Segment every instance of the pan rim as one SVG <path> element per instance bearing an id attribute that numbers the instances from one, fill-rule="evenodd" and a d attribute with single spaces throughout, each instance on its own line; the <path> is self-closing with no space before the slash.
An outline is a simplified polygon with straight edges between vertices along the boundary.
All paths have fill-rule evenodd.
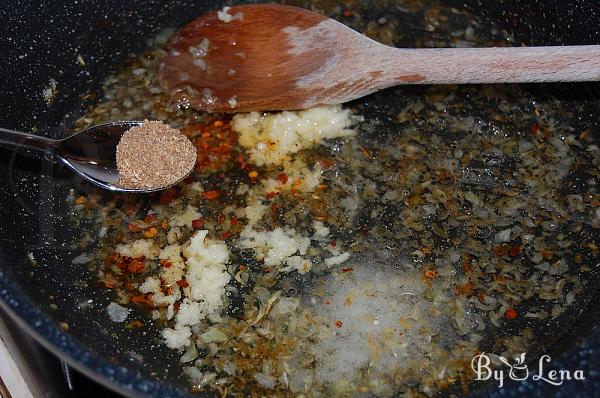
<path id="1" fill-rule="evenodd" d="M 193 394 L 162 381 L 152 381 L 126 367 L 112 364 L 88 349 L 69 333 L 61 329 L 55 321 L 45 313 L 23 293 L 14 288 L 5 272 L 0 269 L 0 306 L 19 327 L 31 336 L 41 345 L 58 358 L 64 359 L 68 364 L 81 373 L 117 393 L 131 397 L 165 397 L 182 398 L 210 396 L 210 394 Z M 512 380 L 507 382 L 503 388 L 487 387 L 472 392 L 468 397 L 507 397 L 525 394 L 532 397 L 563 396 L 582 396 L 578 387 L 584 385 L 594 391 L 596 383 L 567 383 L 559 388 L 542 381 L 516 381 Z M 600 357 L 594 356 L 594 353 L 600 345 L 600 325 L 595 325 L 588 335 L 582 337 L 569 349 L 551 360 L 554 369 L 558 363 L 561 369 L 583 369 L 587 378 L 596 381 L 600 379 L 589 374 L 600 369 Z M 41 329 L 46 329 L 47 333 L 42 333 Z M 586 363 L 585 368 L 580 365 Z"/>
<path id="2" fill-rule="evenodd" d="M 115 392 L 130 397 L 167 397 L 178 398 L 201 397 L 203 395 L 193 394 L 165 382 L 151 380 L 125 366 L 113 364 L 99 356 L 82 344 L 73 336 L 60 328 L 58 324 L 23 293 L 18 291 L 10 281 L 10 277 L 0 267 L 0 306 L 17 326 L 56 357 L 64 360 L 72 367 L 90 379 Z"/>

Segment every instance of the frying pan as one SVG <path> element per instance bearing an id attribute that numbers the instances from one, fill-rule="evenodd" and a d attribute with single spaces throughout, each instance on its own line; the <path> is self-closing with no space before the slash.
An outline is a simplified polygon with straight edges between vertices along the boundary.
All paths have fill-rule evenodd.
<path id="1" fill-rule="evenodd" d="M 70 264 L 81 249 L 74 243 L 89 226 L 84 219 L 76 226 L 69 219 L 69 208 L 65 200 L 71 188 L 84 189 L 68 171 L 24 151 L 11 152 L 0 148 L 0 304 L 19 325 L 55 354 L 92 378 L 126 396 L 188 396 L 178 366 L 179 355 L 162 345 L 156 328 L 146 326 L 124 332 L 122 325 L 109 322 L 103 314 L 112 297 L 97 287 L 95 274 L 84 267 Z M 146 47 L 145 40 L 165 28 L 181 26 L 197 15 L 223 6 L 216 2 L 147 0 L 143 1 L 97 0 L 66 2 L 7 0 L 0 12 L 0 123 L 3 127 L 26 131 L 36 130 L 53 137 L 64 136 L 82 111 L 82 94 L 97 91 L 102 78 L 129 53 L 138 53 Z M 473 13 L 512 32 L 518 41 L 529 45 L 600 44 L 600 8 L 596 1 L 520 1 L 516 0 L 498 1 L 465 0 L 442 3 L 467 8 Z M 586 370 L 586 381 L 566 384 L 559 388 L 540 382 L 520 383 L 476 393 L 482 396 L 598 396 L 600 380 L 597 371 L 600 367 L 600 332 L 598 328 L 600 296 L 596 296 L 571 315 L 560 331 L 556 330 L 550 350 L 556 368 Z M 558 98 L 585 98 L 589 100 L 589 124 L 596 140 L 600 134 L 599 84 L 547 87 Z M 374 1 L 368 4 L 366 18 L 378 18 L 394 6 L 394 2 Z M 50 107 L 41 94 L 51 78 L 56 82 L 58 94 Z M 587 261 L 593 278 L 598 278 L 597 258 L 589 257 Z M 380 95 L 392 102 L 394 93 L 390 91 Z M 142 319 L 146 315 L 135 310 L 133 316 Z"/>

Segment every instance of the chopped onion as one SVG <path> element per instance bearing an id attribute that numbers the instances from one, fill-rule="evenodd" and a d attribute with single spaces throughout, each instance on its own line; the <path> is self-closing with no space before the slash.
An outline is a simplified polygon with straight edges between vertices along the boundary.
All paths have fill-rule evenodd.
<path id="1" fill-rule="evenodd" d="M 201 340 L 205 343 L 221 343 L 227 341 L 228 339 L 227 335 L 217 327 L 213 325 L 213 327 L 208 328 L 206 332 L 200 335 Z"/>
<path id="2" fill-rule="evenodd" d="M 185 363 L 190 362 L 197 358 L 199 354 L 196 348 L 196 345 L 192 343 L 180 359 L 180 363 Z"/>

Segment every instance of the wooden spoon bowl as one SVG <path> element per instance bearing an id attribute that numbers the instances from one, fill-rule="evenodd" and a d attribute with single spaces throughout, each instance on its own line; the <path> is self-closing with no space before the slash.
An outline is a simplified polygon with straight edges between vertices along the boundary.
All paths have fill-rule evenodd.
<path id="1" fill-rule="evenodd" d="M 318 105 L 342 103 L 397 84 L 436 84 L 503 83 L 600 80 L 600 46 L 474 48 L 398 49 L 380 44 L 334 20 L 301 8 L 272 4 L 234 6 L 226 12 L 212 13 L 198 18 L 179 31 L 165 46 L 165 55 L 158 61 L 157 72 L 160 83 L 169 93 L 182 96 L 193 108 L 213 112 L 231 112 L 302 109 Z"/>

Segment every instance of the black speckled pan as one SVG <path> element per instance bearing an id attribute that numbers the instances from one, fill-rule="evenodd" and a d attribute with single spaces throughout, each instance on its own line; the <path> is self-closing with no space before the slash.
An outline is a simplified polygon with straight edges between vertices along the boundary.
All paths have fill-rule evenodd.
<path id="1" fill-rule="evenodd" d="M 121 324 L 111 323 L 105 315 L 105 309 L 111 298 L 104 289 L 98 289 L 95 275 L 84 267 L 71 264 L 71 259 L 79 254 L 72 244 L 81 230 L 70 225 L 66 197 L 70 189 L 80 185 L 69 171 L 22 151 L 12 152 L 0 147 L 0 305 L 40 342 L 83 373 L 127 396 L 183 397 L 188 395 L 185 382 L 176 365 L 180 356 L 161 344 L 157 329 L 148 327 L 124 330 Z M 97 87 L 106 73 L 127 55 L 144 49 L 146 39 L 167 27 L 180 26 L 206 11 L 222 5 L 215 2 L 146 0 L 142 1 L 106 0 L 66 2 L 7 0 L 0 11 L 0 126 L 27 131 L 35 129 L 56 137 L 66 134 L 71 122 L 81 114 L 81 96 Z M 474 13 L 513 32 L 518 39 L 529 45 L 600 44 L 600 7 L 597 1 L 527 0 L 486 1 L 467 0 L 456 2 L 455 7 L 467 7 Z M 600 332 L 598 328 L 600 295 L 582 305 L 556 333 L 551 353 L 555 355 L 554 366 L 569 369 L 586 369 L 586 383 L 567 383 L 559 388 L 543 383 L 522 383 L 482 392 L 479 396 L 598 396 L 600 388 Z M 600 134 L 600 101 L 595 99 L 600 91 L 598 84 L 582 84 L 562 87 L 558 95 L 589 98 L 589 123 L 597 139 Z M 52 77 L 56 82 L 59 94 L 51 106 L 47 106 L 42 93 Z M 371 6 L 380 8 L 373 13 L 379 17 L 391 3 L 378 1 Z M 392 92 L 381 94 L 378 98 L 394 107 Z M 600 264 L 588 263 L 596 278 Z M 131 318 L 142 317 L 141 313 L 134 313 Z"/>

